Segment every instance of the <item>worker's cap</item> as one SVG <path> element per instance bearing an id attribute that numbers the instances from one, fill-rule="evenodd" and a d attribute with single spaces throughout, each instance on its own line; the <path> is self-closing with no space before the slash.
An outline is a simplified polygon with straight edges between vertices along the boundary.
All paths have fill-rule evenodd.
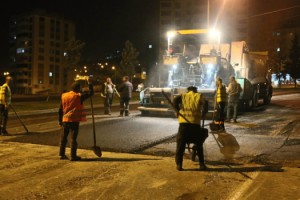
<path id="1" fill-rule="evenodd" d="M 222 82 L 222 80 L 219 76 L 217 79 L 218 82 Z"/>
<path id="2" fill-rule="evenodd" d="M 186 89 L 189 91 L 197 92 L 197 87 L 193 86 L 190 86 Z"/>

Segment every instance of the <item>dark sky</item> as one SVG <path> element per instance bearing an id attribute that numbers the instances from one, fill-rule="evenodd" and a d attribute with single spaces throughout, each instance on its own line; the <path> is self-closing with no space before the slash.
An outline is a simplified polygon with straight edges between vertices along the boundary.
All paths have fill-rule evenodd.
<path id="1" fill-rule="evenodd" d="M 21 13 L 30 9 L 42 9 L 48 12 L 63 14 L 65 18 L 73 20 L 76 25 L 76 38 L 86 43 L 84 51 L 84 58 L 88 60 L 93 60 L 100 57 L 115 50 L 122 50 L 124 44 L 127 39 L 131 41 L 138 51 L 142 52 L 149 43 L 156 44 L 158 37 L 158 16 L 159 0 L 72 0 L 10 0 L 3 6 L 4 2 L 2 2 L 2 8 L 0 14 L 1 25 L 0 40 L 0 68 L 7 63 L 8 57 L 8 21 L 10 17 L 15 14 Z"/>

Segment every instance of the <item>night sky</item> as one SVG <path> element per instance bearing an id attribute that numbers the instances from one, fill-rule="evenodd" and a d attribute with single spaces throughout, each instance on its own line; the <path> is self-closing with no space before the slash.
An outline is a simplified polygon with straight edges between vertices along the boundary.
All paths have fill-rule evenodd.
<path id="1" fill-rule="evenodd" d="M 48 12 L 53 13 L 63 14 L 65 18 L 75 21 L 76 26 L 76 38 L 86 43 L 83 56 L 86 61 L 93 61 L 106 55 L 115 50 L 122 50 L 126 40 L 130 40 L 141 54 L 148 44 L 157 44 L 158 36 L 158 26 L 159 0 L 82 0 L 78 1 L 72 0 L 11 0 L 6 2 L 7 5 L 1 5 L 2 9 L 0 15 L 1 24 L 0 47 L 0 68 L 7 64 L 8 56 L 8 23 L 10 16 L 32 9 L 42 9 Z"/>

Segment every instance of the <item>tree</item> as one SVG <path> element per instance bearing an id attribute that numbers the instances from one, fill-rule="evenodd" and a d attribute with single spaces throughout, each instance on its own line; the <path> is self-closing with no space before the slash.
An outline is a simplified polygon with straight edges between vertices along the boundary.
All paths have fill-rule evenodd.
<path id="1" fill-rule="evenodd" d="M 82 50 L 85 45 L 85 43 L 79 40 L 70 40 L 64 43 L 64 65 L 65 69 L 73 70 L 77 68 L 80 61 L 81 57 Z"/>
<path id="2" fill-rule="evenodd" d="M 125 46 L 123 49 L 121 56 L 120 66 L 121 68 L 121 72 L 123 75 L 127 75 L 131 77 L 135 74 L 136 70 L 135 69 L 138 64 L 139 64 L 138 55 L 139 57 L 139 52 L 133 47 L 132 43 L 128 40 L 125 42 Z"/>
<path id="3" fill-rule="evenodd" d="M 297 87 L 297 83 L 296 81 L 299 77 L 300 79 L 300 51 L 299 38 L 297 32 L 296 34 L 295 32 L 294 37 L 292 40 L 292 44 L 291 48 L 289 52 L 288 60 L 286 65 L 286 69 L 287 73 L 291 76 L 294 82 L 295 86 L 295 88 Z"/>
<path id="4" fill-rule="evenodd" d="M 75 39 L 65 42 L 64 47 L 64 51 L 63 70 L 63 87 L 64 89 L 73 82 L 76 75 L 76 71 L 78 70 L 79 71 L 80 70 L 78 66 L 81 58 L 82 51 L 85 45 L 85 43 L 79 40 L 73 40 Z"/>
<path id="5" fill-rule="evenodd" d="M 286 61 L 286 55 L 284 55 L 282 51 L 277 51 L 278 47 L 280 47 L 280 39 L 277 37 L 271 37 L 270 39 L 269 37 L 268 48 L 268 55 L 267 66 L 269 71 L 270 69 L 271 74 L 275 74 L 276 78 L 278 81 L 278 86 L 281 87 L 281 82 L 282 78 L 286 79 L 285 78 L 286 71 L 284 67 L 285 67 Z"/>
<path id="6" fill-rule="evenodd" d="M 267 62 L 268 69 L 270 69 L 272 73 L 274 73 L 275 74 L 277 79 L 278 79 L 278 84 L 280 88 L 281 85 L 281 79 L 284 78 L 285 78 L 286 72 L 285 68 L 284 68 L 286 60 L 285 56 L 279 55 L 281 54 L 275 51 L 276 50 L 273 50 L 269 51 L 269 54 Z"/>

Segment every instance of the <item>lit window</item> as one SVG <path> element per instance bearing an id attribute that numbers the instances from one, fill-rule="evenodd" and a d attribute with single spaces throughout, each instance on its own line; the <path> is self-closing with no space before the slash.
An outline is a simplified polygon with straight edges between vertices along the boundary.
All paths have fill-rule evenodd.
<path id="1" fill-rule="evenodd" d="M 25 53 L 25 49 L 23 48 L 17 48 L 17 54 L 20 54 Z"/>
<path id="2" fill-rule="evenodd" d="M 150 50 L 152 47 L 151 43 L 148 47 Z"/>
<path id="3" fill-rule="evenodd" d="M 280 48 L 277 48 L 277 52 L 280 52 Z"/>
<path id="4" fill-rule="evenodd" d="M 49 72 L 49 77 L 52 77 L 53 75 L 53 73 L 51 72 Z"/>

